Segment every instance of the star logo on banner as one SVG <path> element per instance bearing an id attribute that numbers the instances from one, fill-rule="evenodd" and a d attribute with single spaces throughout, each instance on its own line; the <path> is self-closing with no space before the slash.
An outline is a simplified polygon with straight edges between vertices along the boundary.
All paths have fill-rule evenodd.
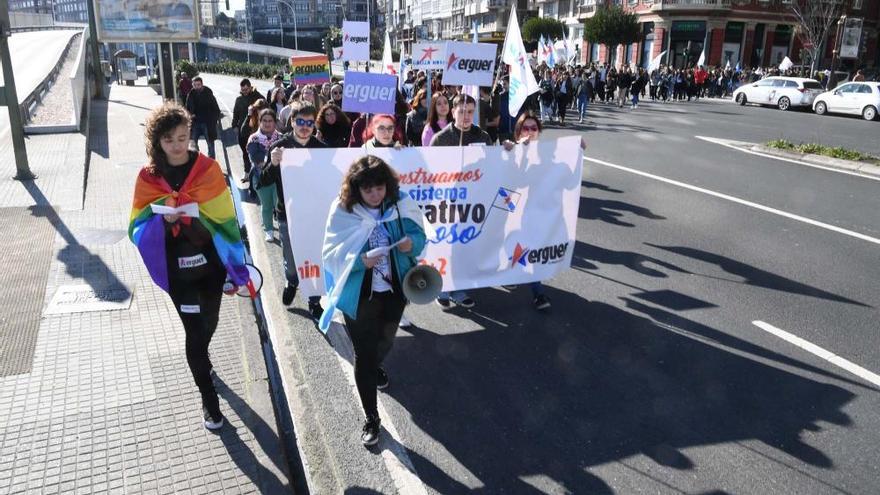
<path id="1" fill-rule="evenodd" d="M 349 38 L 349 34 L 347 32 L 344 37 L 344 42 L 347 42 Z"/>
<path id="2" fill-rule="evenodd" d="M 385 67 L 390 75 L 396 75 L 398 74 L 393 64 L 390 64 Z"/>
<path id="3" fill-rule="evenodd" d="M 447 65 L 447 70 L 461 57 L 456 57 L 456 56 L 453 52 L 449 57 Z"/>
<path id="4" fill-rule="evenodd" d="M 529 252 L 529 249 L 524 247 L 517 243 L 515 247 L 513 255 L 508 259 L 511 263 L 510 268 L 512 268 L 518 263 L 523 266 L 527 266 L 527 256 Z"/>
<path id="5" fill-rule="evenodd" d="M 420 60 L 418 61 L 420 62 L 428 60 L 433 61 L 433 56 L 434 52 L 438 51 L 438 49 L 433 47 L 429 47 L 427 48 L 422 50 L 423 54 Z"/>

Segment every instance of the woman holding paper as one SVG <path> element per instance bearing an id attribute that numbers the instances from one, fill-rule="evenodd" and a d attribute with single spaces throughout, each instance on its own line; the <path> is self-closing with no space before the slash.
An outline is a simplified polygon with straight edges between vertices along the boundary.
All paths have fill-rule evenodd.
<path id="1" fill-rule="evenodd" d="M 405 305 L 401 284 L 407 273 L 416 263 L 414 256 L 421 254 L 426 242 L 425 229 L 427 222 L 416 203 L 400 191 L 398 177 L 394 170 L 380 158 L 368 155 L 355 161 L 345 176 L 339 196 L 332 205 L 326 227 L 322 254 L 330 306 L 319 321 L 319 327 L 326 332 L 329 327 L 335 308 L 342 311 L 355 354 L 355 380 L 366 417 L 361 438 L 365 447 L 378 443 L 380 423 L 377 407 L 377 385 L 384 342 L 388 342 L 388 335 L 394 335 Z"/>
<path id="2" fill-rule="evenodd" d="M 219 165 L 215 160 L 188 149 L 191 120 L 187 110 L 175 103 L 167 103 L 152 112 L 146 122 L 146 151 L 150 162 L 140 171 L 136 183 L 128 236 L 137 247 L 154 282 L 169 294 L 183 324 L 186 335 L 185 343 L 187 362 L 202 399 L 204 426 L 211 430 L 219 429 L 225 424 L 212 378 L 212 367 L 208 354 L 209 345 L 218 323 L 221 298 L 224 291 L 230 294 L 250 281 L 244 259 L 244 250 L 230 192 Z"/>

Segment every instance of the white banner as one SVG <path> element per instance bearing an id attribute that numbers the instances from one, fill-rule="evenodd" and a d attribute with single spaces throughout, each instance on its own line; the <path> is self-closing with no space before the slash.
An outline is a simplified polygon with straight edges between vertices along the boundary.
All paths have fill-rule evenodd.
<path id="1" fill-rule="evenodd" d="M 492 86 L 494 74 L 497 45 L 485 43 L 447 42 L 447 61 L 444 67 L 443 83 L 449 85 L 463 85 Z"/>
<path id="2" fill-rule="evenodd" d="M 551 278 L 570 265 L 575 244 L 582 175 L 582 154 L 579 135 L 554 139 L 540 140 L 528 145 L 518 145 L 509 153 L 499 146 L 452 147 L 376 148 L 370 152 L 389 163 L 401 177 L 401 190 L 417 202 L 436 231 L 438 240 L 429 244 L 420 258 L 436 267 L 442 275 L 444 291 L 519 284 Z M 321 254 L 324 231 L 331 203 L 338 195 L 344 175 L 353 162 L 367 153 L 361 148 L 332 148 L 328 149 L 289 149 L 284 152 L 281 169 L 290 237 L 300 279 L 300 291 L 305 296 L 324 294 Z"/>
<path id="3" fill-rule="evenodd" d="M 369 61 L 369 22 L 343 21 L 343 45 L 342 60 L 351 61 Z"/>
<path id="4" fill-rule="evenodd" d="M 444 69 L 447 62 L 446 55 L 446 42 L 425 42 L 413 44 L 412 55 L 413 68 L 419 70 L 423 69 L 427 70 L 434 69 Z"/>

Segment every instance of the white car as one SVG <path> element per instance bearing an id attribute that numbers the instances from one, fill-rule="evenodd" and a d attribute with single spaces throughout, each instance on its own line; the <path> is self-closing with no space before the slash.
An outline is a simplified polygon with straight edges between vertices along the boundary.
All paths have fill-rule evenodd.
<path id="1" fill-rule="evenodd" d="M 749 103 L 777 106 L 781 110 L 787 110 L 794 106 L 803 106 L 810 107 L 817 96 L 823 92 L 821 84 L 813 79 L 788 77 L 767 77 L 754 83 L 746 84 L 736 89 L 733 94 L 734 100 L 741 105 Z"/>
<path id="2" fill-rule="evenodd" d="M 860 115 L 866 120 L 876 120 L 880 110 L 880 82 L 850 82 L 837 87 L 833 90 L 820 94 L 813 103 L 813 109 L 817 115 L 822 115 L 829 113 L 840 113 Z"/>

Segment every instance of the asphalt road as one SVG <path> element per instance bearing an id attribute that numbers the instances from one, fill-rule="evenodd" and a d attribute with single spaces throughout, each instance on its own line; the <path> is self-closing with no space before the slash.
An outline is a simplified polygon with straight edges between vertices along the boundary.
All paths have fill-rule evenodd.
<path id="1" fill-rule="evenodd" d="M 823 227 L 827 225 L 873 238 L 880 237 L 879 181 L 754 156 L 694 138 L 704 136 L 756 142 L 782 137 L 794 141 L 815 141 L 880 154 L 876 138 L 880 123 L 715 102 L 643 105 L 636 111 L 595 105 L 587 125 L 545 131 L 546 138 L 580 131 L 590 143 L 585 164 L 573 269 L 546 283 L 553 307 L 547 315 L 533 311 L 527 288 L 474 290 L 475 309 L 441 312 L 436 306 L 412 306 L 406 311 L 417 327 L 400 333 L 387 365 L 393 386 L 379 395 L 423 485 L 428 493 L 781 493 L 877 493 L 880 489 L 876 447 L 880 442 L 878 387 L 754 325 L 759 320 L 795 335 L 876 373 L 880 371 L 877 328 L 878 290 L 877 243 Z M 231 106 L 233 83 L 205 80 Z M 292 335 L 311 329 L 299 315 L 292 322 Z M 340 434 L 356 439 L 356 425 L 338 424 Z"/>
<path id="2" fill-rule="evenodd" d="M 9 45 L 14 74 L 16 90 L 20 101 L 24 99 L 56 65 L 62 52 L 69 42 L 72 36 L 81 31 L 73 30 L 47 30 L 16 33 L 9 38 Z M 2 74 L 0 74 L 0 85 L 4 84 Z"/>

